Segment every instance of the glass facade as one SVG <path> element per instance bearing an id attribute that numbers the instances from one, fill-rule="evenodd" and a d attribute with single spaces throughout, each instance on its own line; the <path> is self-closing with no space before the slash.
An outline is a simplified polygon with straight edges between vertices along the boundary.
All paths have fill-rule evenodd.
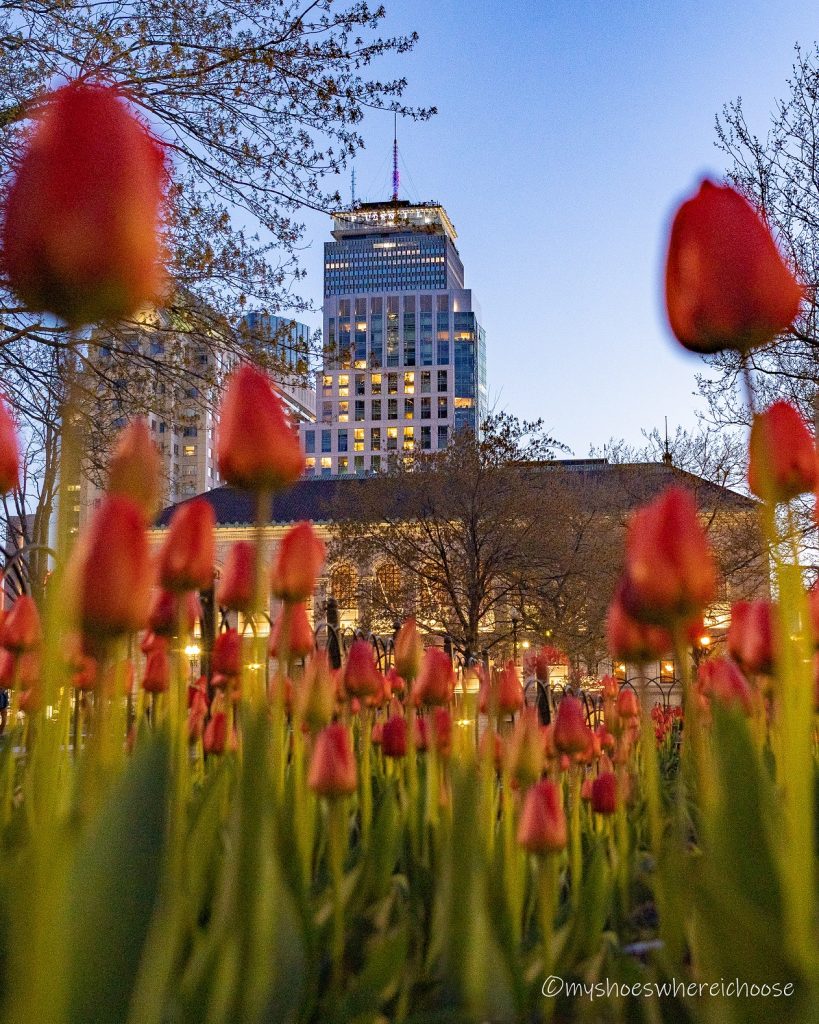
<path id="1" fill-rule="evenodd" d="M 326 474 L 331 473 L 370 473 L 386 463 L 393 453 L 445 448 L 455 430 L 478 430 L 486 409 L 486 367 L 485 336 L 472 305 L 472 292 L 463 288 L 463 267 L 455 245 L 455 232 L 443 208 L 435 204 L 399 203 L 363 204 L 334 216 L 333 241 L 325 244 L 324 364 L 318 376 L 321 404 L 320 456 L 307 472 Z M 320 438 L 313 436 L 311 448 L 315 453 Z"/>

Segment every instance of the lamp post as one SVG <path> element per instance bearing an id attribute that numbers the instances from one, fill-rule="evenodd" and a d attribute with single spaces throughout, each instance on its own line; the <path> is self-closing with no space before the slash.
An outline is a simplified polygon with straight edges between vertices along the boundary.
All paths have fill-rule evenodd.
<path id="1" fill-rule="evenodd" d="M 518 651 L 518 633 L 519 615 L 517 611 L 513 610 L 511 614 L 511 619 L 513 643 L 513 658 L 516 664 L 517 663 Z"/>

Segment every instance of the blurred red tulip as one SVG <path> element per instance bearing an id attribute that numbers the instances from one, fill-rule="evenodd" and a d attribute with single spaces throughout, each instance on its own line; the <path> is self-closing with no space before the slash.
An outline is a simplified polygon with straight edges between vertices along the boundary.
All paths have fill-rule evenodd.
<path id="1" fill-rule="evenodd" d="M 624 607 L 635 618 L 641 621 L 673 627 L 681 626 L 699 615 L 713 601 L 716 594 L 716 570 L 711 550 L 699 520 L 693 496 L 681 487 L 671 487 L 651 503 L 637 510 L 631 517 L 626 542 L 626 580 L 622 595 Z"/>
<path id="2" fill-rule="evenodd" d="M 160 222 L 166 176 L 162 149 L 134 116 L 115 88 L 75 80 L 51 95 L 44 104 L 9 189 L 3 220 L 3 262 L 10 286 L 30 310 L 52 312 L 72 326 L 107 319 L 124 319 L 158 295 L 162 284 Z"/>
<path id="3" fill-rule="evenodd" d="M 455 675 L 450 657 L 442 648 L 430 647 L 425 650 L 412 696 L 419 704 L 446 705 L 452 699 L 455 683 Z"/>
<path id="4" fill-rule="evenodd" d="M 497 774 L 502 771 L 503 763 L 506 753 L 506 745 L 504 739 L 493 728 L 486 728 L 481 736 L 479 746 L 479 754 L 481 761 L 491 761 Z"/>
<path id="5" fill-rule="evenodd" d="M 669 632 L 662 627 L 639 622 L 630 615 L 623 604 L 623 594 L 624 586 L 622 582 L 616 591 L 608 610 L 606 621 L 606 632 L 609 651 L 613 658 L 632 664 L 640 665 L 658 660 L 673 647 L 673 641 Z"/>
<path id="6" fill-rule="evenodd" d="M 797 409 L 785 401 L 776 401 L 766 411 L 755 414 L 750 435 L 748 477 L 750 489 L 756 496 L 773 503 L 784 502 L 803 493 L 815 490 L 819 476 L 819 462 L 817 455 L 815 438 Z"/>
<path id="7" fill-rule="evenodd" d="M 745 602 L 741 601 L 733 604 L 731 608 L 731 621 L 727 636 L 727 651 L 746 672 L 770 674 L 773 670 L 775 659 L 775 625 L 776 613 L 775 608 L 770 602 L 764 601 Z"/>
<path id="8" fill-rule="evenodd" d="M 189 706 L 187 723 L 189 741 L 196 741 L 203 737 L 205 721 L 208 709 L 207 699 L 202 691 L 196 691 Z"/>
<path id="9" fill-rule="evenodd" d="M 227 382 L 219 413 L 217 437 L 217 458 L 220 474 L 231 485 L 249 490 L 274 491 L 289 487 L 301 477 L 305 467 L 305 458 L 296 432 L 281 400 L 267 376 L 255 367 L 243 365 L 233 372 Z"/>
<path id="10" fill-rule="evenodd" d="M 583 752 L 588 747 L 588 735 L 589 729 L 586 723 L 584 709 L 580 700 L 570 695 L 566 695 L 559 702 L 555 719 L 553 736 L 556 749 L 561 753 L 570 755 Z"/>
<path id="11" fill-rule="evenodd" d="M 567 824 L 557 785 L 551 779 L 542 779 L 528 789 L 521 814 L 517 835 L 517 842 L 528 852 L 536 854 L 554 853 L 564 849 L 567 844 Z"/>
<path id="12" fill-rule="evenodd" d="M 543 773 L 547 739 L 540 725 L 536 709 L 526 707 L 519 716 L 512 731 L 507 748 L 507 767 L 510 775 L 522 785 L 527 786 L 537 781 Z"/>
<path id="13" fill-rule="evenodd" d="M 186 634 L 192 634 L 198 619 L 202 618 L 202 610 L 198 595 L 195 591 L 188 591 L 178 594 L 171 591 L 159 589 L 155 592 L 149 616 L 148 627 L 153 633 L 164 636 L 176 634 L 180 628 L 180 611 L 183 615 L 182 627 Z"/>
<path id="14" fill-rule="evenodd" d="M 606 815 L 616 813 L 618 796 L 616 775 L 610 771 L 606 771 L 597 776 L 592 783 L 591 801 L 592 809 L 597 813 Z"/>
<path id="15" fill-rule="evenodd" d="M 515 713 L 523 707 L 523 689 L 518 678 L 517 670 L 514 662 L 510 660 L 500 672 L 497 681 L 497 706 L 500 713 L 505 714 Z"/>
<path id="16" fill-rule="evenodd" d="M 382 750 L 385 756 L 393 758 L 400 758 L 405 756 L 407 751 L 407 722 L 402 716 L 395 716 L 387 719 L 384 725 L 382 735 Z"/>
<path id="17" fill-rule="evenodd" d="M 308 781 L 310 788 L 319 795 L 332 799 L 353 793 L 357 785 L 357 770 L 349 733 L 346 727 L 340 723 L 332 723 L 326 727 L 317 735 L 309 769 Z"/>
<path id="18" fill-rule="evenodd" d="M 304 602 L 293 602 L 282 606 L 272 629 L 269 644 L 269 652 L 272 657 L 278 658 L 280 649 L 284 648 L 289 658 L 304 658 L 315 649 L 315 639 Z"/>
<path id="19" fill-rule="evenodd" d="M 16 599 L 0 625 L 0 645 L 15 653 L 20 653 L 31 650 L 40 644 L 42 637 L 42 631 L 39 613 L 34 599 L 27 595 L 22 595 Z"/>
<path id="20" fill-rule="evenodd" d="M 246 541 L 237 541 L 230 547 L 217 592 L 217 604 L 225 608 L 246 613 L 252 611 L 256 598 L 255 564 L 256 558 L 255 545 Z"/>
<path id="21" fill-rule="evenodd" d="M 165 693 L 170 687 L 170 661 L 165 647 L 160 646 L 150 652 L 147 657 L 142 683 L 142 688 L 149 693 Z"/>
<path id="22" fill-rule="evenodd" d="M 288 530 L 281 542 L 277 551 L 272 573 L 272 591 L 275 596 L 287 602 L 308 600 L 313 593 L 318 575 L 324 562 L 326 551 L 325 543 L 317 536 L 311 522 L 301 522 Z"/>
<path id="23" fill-rule="evenodd" d="M 394 655 L 396 672 L 405 680 L 412 683 L 418 674 L 423 653 L 423 644 L 420 637 L 415 619 L 411 617 L 404 621 L 396 636 L 394 644 Z"/>
<path id="24" fill-rule="evenodd" d="M 451 714 L 447 707 L 436 706 L 432 709 L 431 722 L 434 737 L 435 747 L 441 757 L 445 759 L 451 757 L 453 724 Z"/>
<path id="25" fill-rule="evenodd" d="M 0 399 L 0 494 L 4 494 L 19 486 L 19 467 L 20 459 L 16 427 L 1 396 Z"/>
<path id="26" fill-rule="evenodd" d="M 211 656 L 211 668 L 214 675 L 221 675 L 227 677 L 237 676 L 241 673 L 242 661 L 242 638 L 236 629 L 231 628 L 218 634 L 215 640 Z"/>
<path id="27" fill-rule="evenodd" d="M 698 675 L 698 688 L 702 694 L 727 707 L 740 707 L 745 714 L 752 714 L 754 709 L 754 696 L 752 688 L 738 666 L 732 661 L 726 658 L 711 658 L 699 666 Z"/>
<path id="28" fill-rule="evenodd" d="M 624 719 L 631 718 L 638 718 L 640 714 L 640 707 L 635 691 L 628 687 L 623 687 L 619 692 L 616 705 L 616 710 L 619 717 Z"/>
<path id="29" fill-rule="evenodd" d="M 367 640 L 357 639 L 351 646 L 344 669 L 344 689 L 348 695 L 359 699 L 373 696 L 379 693 L 382 685 L 380 675 L 374 659 L 374 651 L 372 646 Z"/>
<path id="30" fill-rule="evenodd" d="M 203 738 L 203 746 L 205 754 L 222 755 L 225 751 L 227 740 L 227 714 L 223 711 L 216 711 L 211 717 L 204 729 Z"/>
<path id="31" fill-rule="evenodd" d="M 327 654 L 323 651 L 315 651 L 307 663 L 300 687 L 300 716 L 314 731 L 328 724 L 332 718 L 336 705 L 336 691 Z"/>
<path id="32" fill-rule="evenodd" d="M 215 553 L 215 514 L 211 505 L 205 498 L 195 498 L 177 507 L 170 521 L 168 531 L 159 553 L 159 575 L 163 587 L 174 592 L 209 589 L 212 585 Z"/>
<path id="33" fill-rule="evenodd" d="M 726 349 L 745 351 L 768 342 L 789 328 L 798 313 L 803 291 L 783 259 L 766 223 L 742 196 L 729 186 L 719 186 L 706 179 L 695 197 L 682 204 L 675 216 L 670 235 L 665 284 L 667 309 L 672 330 L 685 347 L 698 352 L 714 352 Z"/>
<path id="34" fill-rule="evenodd" d="M 161 464 L 160 455 L 153 441 L 146 418 L 133 419 L 120 433 L 108 466 L 108 493 L 129 497 L 143 512 L 147 522 L 151 522 L 159 510 L 162 495 Z"/>

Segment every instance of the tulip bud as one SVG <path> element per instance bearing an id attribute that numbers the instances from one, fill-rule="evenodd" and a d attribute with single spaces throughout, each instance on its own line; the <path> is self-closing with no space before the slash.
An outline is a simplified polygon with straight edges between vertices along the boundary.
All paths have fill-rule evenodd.
<path id="1" fill-rule="evenodd" d="M 706 179 L 695 197 L 683 203 L 675 216 L 671 231 L 666 269 L 666 302 L 671 327 L 680 342 L 692 351 L 708 353 L 729 349 L 745 352 L 756 346 L 765 344 L 789 328 L 798 313 L 803 292 L 781 255 L 766 223 L 741 195 L 729 186 L 718 186 Z"/>
<path id="2" fill-rule="evenodd" d="M 282 606 L 272 630 L 269 645 L 269 654 L 278 659 L 280 650 L 286 651 L 289 658 L 303 658 L 312 652 L 315 646 L 315 639 L 304 602 L 293 602 Z"/>
<path id="3" fill-rule="evenodd" d="M 317 735 L 309 769 L 308 781 L 310 788 L 319 795 L 332 799 L 353 793 L 357 785 L 357 770 L 348 729 L 340 723 L 334 723 L 327 726 Z"/>
<path id="4" fill-rule="evenodd" d="M 593 784 L 594 780 L 590 777 L 588 777 L 583 779 L 580 792 L 581 800 L 585 802 L 590 802 L 592 798 Z"/>
<path id="5" fill-rule="evenodd" d="M 479 747 L 479 755 L 482 762 L 491 761 L 497 774 L 502 771 L 503 761 L 506 754 L 506 746 L 503 738 L 491 728 L 487 728 L 481 736 Z"/>
<path id="6" fill-rule="evenodd" d="M 120 495 L 112 495 L 105 498 L 95 512 L 88 528 L 75 547 L 69 567 L 67 593 L 76 603 L 80 626 L 88 635 L 113 636 L 140 630 L 146 625 L 150 604 L 154 573 L 150 555 L 143 513 L 131 499 Z"/>
<path id="7" fill-rule="evenodd" d="M 220 408 L 217 444 L 217 457 L 220 474 L 230 485 L 249 490 L 274 491 L 289 487 L 301 477 L 305 467 L 305 458 L 295 431 L 280 398 L 263 372 L 249 365 L 243 365 L 234 371 L 228 380 Z"/>
<path id="8" fill-rule="evenodd" d="M 644 624 L 633 618 L 626 610 L 623 603 L 624 586 L 621 582 L 608 609 L 606 624 L 606 633 L 609 650 L 614 658 L 638 665 L 658 660 L 673 647 L 673 641 L 669 632 L 660 626 Z"/>
<path id="9" fill-rule="evenodd" d="M 432 711 L 431 719 L 434 736 L 435 747 L 440 756 L 445 759 L 450 757 L 452 744 L 452 717 L 448 709 L 442 706 L 435 706 Z"/>
<path id="10" fill-rule="evenodd" d="M 512 731 L 507 750 L 507 764 L 510 774 L 523 786 L 529 785 L 537 781 L 543 772 L 545 757 L 545 745 L 546 739 L 540 726 L 536 708 L 525 708 L 518 718 Z"/>
<path id="11" fill-rule="evenodd" d="M 300 689 L 301 702 L 300 711 L 301 717 L 314 731 L 328 724 L 332 718 L 336 703 L 336 691 L 326 652 L 317 650 L 308 661 Z"/>
<path id="12" fill-rule="evenodd" d="M 551 779 L 543 779 L 528 789 L 520 819 L 517 835 L 518 843 L 527 851 L 534 854 L 554 853 L 564 849 L 567 844 L 567 824 L 557 785 Z"/>
<path id="13" fill-rule="evenodd" d="M 698 672 L 698 685 L 701 693 L 726 707 L 740 707 L 745 714 L 752 714 L 754 706 L 754 695 L 749 683 L 735 663 L 726 658 L 712 658 L 700 665 Z"/>
<path id="14" fill-rule="evenodd" d="M 52 94 L 44 104 L 8 192 L 3 225 L 4 266 L 10 286 L 30 310 L 52 312 L 72 326 L 107 319 L 125 319 L 158 294 L 162 281 L 159 223 L 166 179 L 163 152 L 113 88 L 76 80 Z"/>
<path id="15" fill-rule="evenodd" d="M 623 687 L 620 691 L 617 699 L 616 710 L 619 717 L 624 719 L 633 718 L 638 718 L 640 714 L 639 704 L 636 693 L 631 689 L 627 687 Z"/>
<path id="16" fill-rule="evenodd" d="M 290 602 L 308 600 L 313 593 L 318 575 L 324 562 L 326 554 L 326 547 L 322 540 L 317 536 L 311 523 L 302 521 L 289 530 L 282 539 L 277 552 L 272 574 L 272 590 L 274 595 L 282 600 Z"/>
<path id="17" fill-rule="evenodd" d="M 523 706 L 523 689 L 519 681 L 514 661 L 509 661 L 499 674 L 497 689 L 497 706 L 500 713 L 505 714 L 518 712 Z"/>
<path id="18" fill-rule="evenodd" d="M 716 570 L 708 541 L 698 519 L 693 496 L 682 488 L 671 487 L 655 500 L 634 513 L 629 524 L 626 542 L 626 580 L 622 595 L 625 608 L 635 618 L 641 621 L 674 627 L 696 617 L 713 601 L 716 593 Z"/>
<path id="19" fill-rule="evenodd" d="M 400 676 L 394 667 L 389 669 L 386 675 L 386 682 L 390 695 L 403 694 L 407 686 L 406 680 Z"/>
<path id="20" fill-rule="evenodd" d="M 755 414 L 750 435 L 748 478 L 750 489 L 757 496 L 772 503 L 785 502 L 800 494 L 812 491 L 816 488 L 819 471 L 815 441 L 800 413 L 786 401 L 776 401 L 766 411 Z"/>
<path id="21" fill-rule="evenodd" d="M 151 651 L 147 656 L 144 674 L 141 687 L 148 693 L 164 693 L 169 689 L 170 681 L 170 664 L 166 648 L 161 646 Z"/>
<path id="22" fill-rule="evenodd" d="M 256 597 L 255 565 L 256 553 L 254 545 L 245 541 L 236 541 L 229 550 L 217 594 L 217 604 L 230 610 L 237 610 L 247 613 L 252 611 Z"/>
<path id="23" fill-rule="evenodd" d="M 554 743 L 557 750 L 564 754 L 575 754 L 583 752 L 588 747 L 588 729 L 582 704 L 580 700 L 570 695 L 566 695 L 561 699 L 557 709 L 554 725 Z"/>
<path id="24" fill-rule="evenodd" d="M 241 672 L 242 661 L 241 656 L 242 640 L 237 630 L 232 628 L 218 634 L 213 647 L 211 658 L 211 664 L 212 672 L 216 675 L 222 675 L 226 677 L 238 676 Z"/>
<path id="25" fill-rule="evenodd" d="M 223 711 L 216 711 L 211 717 L 204 729 L 203 738 L 204 753 L 218 756 L 224 753 L 227 740 L 227 714 Z"/>
<path id="26" fill-rule="evenodd" d="M 4 494 L 19 486 L 19 465 L 20 459 L 16 428 L 3 400 L 0 397 L 0 494 Z"/>
<path id="27" fill-rule="evenodd" d="M 16 599 L 10 610 L 5 617 L 0 628 L 0 645 L 17 654 L 31 650 L 40 644 L 42 637 L 42 632 L 39 613 L 33 598 L 27 595 L 22 595 Z"/>
<path id="28" fill-rule="evenodd" d="M 146 521 L 151 522 L 159 510 L 162 492 L 160 455 L 153 441 L 147 422 L 144 418 L 137 418 L 121 431 L 108 467 L 109 478 L 108 493 L 129 497 L 143 511 Z"/>
<path id="29" fill-rule="evenodd" d="M 352 697 L 362 698 L 377 694 L 381 688 L 381 677 L 374 660 L 374 654 L 372 646 L 364 639 L 355 640 L 350 649 L 344 671 L 344 687 L 347 694 Z"/>
<path id="30" fill-rule="evenodd" d="M 416 680 L 413 696 L 417 702 L 435 705 L 444 705 L 449 703 L 454 693 L 455 677 L 451 660 L 449 656 L 442 648 L 430 647 L 425 650 L 418 676 Z"/>
<path id="31" fill-rule="evenodd" d="M 159 554 L 159 572 L 162 585 L 170 591 L 208 590 L 212 584 L 215 552 L 214 530 L 215 526 L 215 514 L 209 502 L 203 498 L 195 498 L 177 507 L 171 519 L 167 534 Z"/>
<path id="32" fill-rule="evenodd" d="M 746 672 L 769 674 L 773 672 L 775 657 L 775 609 L 768 601 L 758 601 L 748 602 L 740 601 L 733 604 L 731 610 L 731 621 L 727 636 L 727 644 L 728 652 Z"/>
<path id="33" fill-rule="evenodd" d="M 416 620 L 411 616 L 402 624 L 395 638 L 394 649 L 395 666 L 398 673 L 402 678 L 412 683 L 418 674 L 423 653 L 423 645 L 417 627 Z"/>
<path id="34" fill-rule="evenodd" d="M 615 813 L 617 805 L 617 779 L 615 774 L 609 770 L 597 776 L 593 781 L 591 799 L 592 809 L 597 813 L 606 815 Z"/>
<path id="35" fill-rule="evenodd" d="M 197 690 L 192 699 L 188 712 L 188 733 L 189 741 L 195 741 L 203 737 L 205 720 L 208 709 L 207 700 L 203 692 Z"/>
<path id="36" fill-rule="evenodd" d="M 149 616 L 148 627 L 155 634 L 163 636 L 174 635 L 180 627 L 180 611 L 183 619 L 182 627 L 187 634 L 193 633 L 197 620 L 202 617 L 202 610 L 198 595 L 193 591 L 187 591 L 179 594 L 166 590 L 156 590 Z"/>
<path id="37" fill-rule="evenodd" d="M 388 719 L 384 724 L 382 735 L 382 750 L 385 756 L 393 758 L 400 758 L 406 756 L 407 746 L 407 722 L 402 716 L 395 716 Z"/>

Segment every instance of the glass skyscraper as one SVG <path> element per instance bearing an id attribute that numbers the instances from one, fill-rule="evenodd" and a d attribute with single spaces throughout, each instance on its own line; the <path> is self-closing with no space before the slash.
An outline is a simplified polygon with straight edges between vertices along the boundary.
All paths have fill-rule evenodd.
<path id="1" fill-rule="evenodd" d="M 478 430 L 486 412 L 486 344 L 469 288 L 465 290 L 463 265 L 455 245 L 456 231 L 442 206 L 432 203 L 413 205 L 404 199 L 378 203 L 365 203 L 333 214 L 333 241 L 324 244 L 324 363 L 317 377 L 317 423 L 300 426 L 310 474 L 325 476 L 377 472 L 391 452 L 415 450 L 433 451 L 446 446 L 456 430 Z"/>

